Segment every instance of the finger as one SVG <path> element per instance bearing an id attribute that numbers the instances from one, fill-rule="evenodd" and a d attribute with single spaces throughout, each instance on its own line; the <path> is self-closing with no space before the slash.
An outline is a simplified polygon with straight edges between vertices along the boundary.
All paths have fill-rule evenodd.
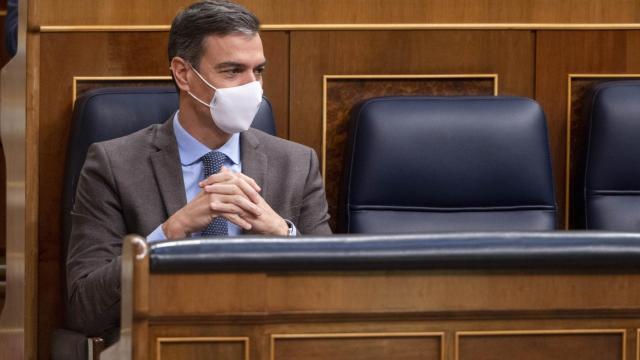
<path id="1" fill-rule="evenodd" d="M 226 203 L 230 203 L 235 205 L 244 210 L 256 216 L 262 216 L 262 210 L 254 203 L 248 200 L 245 196 L 241 195 L 218 195 L 218 201 Z"/>
<path id="2" fill-rule="evenodd" d="M 254 188 L 241 177 L 237 177 L 231 182 L 238 186 L 243 193 L 253 202 L 256 204 L 258 204 L 260 200 L 260 196 Z"/>
<path id="3" fill-rule="evenodd" d="M 226 218 L 229 221 L 239 226 L 245 230 L 250 230 L 252 229 L 252 225 L 244 219 L 238 215 L 236 214 L 227 213 L 223 213 L 222 216 Z"/>
<path id="4" fill-rule="evenodd" d="M 248 184 L 243 180 L 239 178 L 235 178 L 225 183 L 219 183 L 211 185 L 206 185 L 203 189 L 206 193 L 211 194 L 238 195 L 246 196 L 251 201 L 256 204 L 259 204 L 261 198 L 257 192 Z"/>
<path id="5" fill-rule="evenodd" d="M 225 172 L 218 172 L 220 173 L 213 174 L 198 183 L 199 187 L 203 187 L 207 185 L 211 185 L 216 183 L 220 183 L 228 181 L 234 178 L 234 174 L 233 173 Z"/>
<path id="6" fill-rule="evenodd" d="M 248 176 L 240 172 L 237 173 L 228 168 L 223 166 L 220 171 L 228 174 L 232 174 L 242 179 L 246 182 L 257 192 L 261 191 L 261 189 L 255 181 L 255 180 Z"/>
<path id="7" fill-rule="evenodd" d="M 261 191 L 261 187 L 255 182 L 255 180 L 248 176 L 242 173 L 236 173 L 250 185 L 255 191 L 259 192 Z"/>
<path id="8" fill-rule="evenodd" d="M 237 195 L 244 195 L 243 191 L 235 184 L 221 183 L 223 184 L 218 184 L 208 185 L 204 186 L 203 191 L 209 194 Z"/>
<path id="9" fill-rule="evenodd" d="M 241 215 L 244 215 L 244 210 L 235 204 L 216 201 L 210 203 L 209 207 L 215 214 L 230 213 Z"/>

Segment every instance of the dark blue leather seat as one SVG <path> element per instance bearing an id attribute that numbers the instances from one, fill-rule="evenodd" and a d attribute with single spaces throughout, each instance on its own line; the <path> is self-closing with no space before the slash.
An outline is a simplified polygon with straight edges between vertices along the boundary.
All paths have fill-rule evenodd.
<path id="1" fill-rule="evenodd" d="M 62 255 L 65 260 L 71 223 L 70 214 L 78 178 L 89 147 L 92 143 L 108 140 L 127 135 L 148 126 L 166 121 L 178 108 L 178 97 L 175 89 L 167 87 L 138 87 L 134 88 L 103 88 L 89 91 L 77 99 L 75 103 L 67 153 L 62 201 L 63 237 L 63 248 Z M 87 359 L 87 338 L 81 334 L 59 329 L 54 332 L 52 355 L 54 359 Z M 270 102 L 264 97 L 263 101 L 251 127 L 275 135 L 275 123 Z"/>
<path id="2" fill-rule="evenodd" d="M 584 190 L 585 212 L 585 224 L 587 229 L 622 231 L 640 231 L 640 81 L 616 81 L 600 84 L 594 88 L 587 99 L 587 117 L 590 127 L 588 140 Z"/>
<path id="3" fill-rule="evenodd" d="M 345 173 L 343 222 L 349 233 L 400 233 L 438 231 L 468 231 L 549 230 L 556 228 L 556 210 L 545 116 L 539 105 L 533 100 L 515 97 L 383 97 L 368 100 L 353 111 Z"/>

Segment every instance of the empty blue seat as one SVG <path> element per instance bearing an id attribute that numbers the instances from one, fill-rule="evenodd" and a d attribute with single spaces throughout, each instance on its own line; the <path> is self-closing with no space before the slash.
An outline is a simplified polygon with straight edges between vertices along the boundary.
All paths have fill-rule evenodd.
<path id="1" fill-rule="evenodd" d="M 640 81 L 615 81 L 600 84 L 592 90 L 586 101 L 586 110 L 589 132 L 584 182 L 585 224 L 587 229 L 619 231 L 640 231 Z"/>
<path id="2" fill-rule="evenodd" d="M 556 209 L 545 116 L 539 105 L 531 99 L 515 97 L 384 97 L 371 99 L 363 103 L 352 112 L 351 127 L 345 173 L 342 220 L 344 230 L 353 233 L 402 233 L 436 231 L 474 231 L 551 230 L 556 227 Z"/>

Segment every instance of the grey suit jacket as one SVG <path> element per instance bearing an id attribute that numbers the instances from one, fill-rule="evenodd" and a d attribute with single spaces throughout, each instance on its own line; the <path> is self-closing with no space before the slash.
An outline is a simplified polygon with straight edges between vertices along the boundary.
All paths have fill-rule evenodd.
<path id="1" fill-rule="evenodd" d="M 120 259 L 123 236 L 132 233 L 146 236 L 187 203 L 177 144 L 171 119 L 160 125 L 154 125 L 122 138 L 94 144 L 90 147 L 78 182 L 72 216 L 72 225 L 67 262 L 68 306 L 68 326 L 89 336 L 100 335 L 119 326 L 120 302 Z M 255 180 L 262 188 L 261 195 L 280 216 L 293 222 L 301 234 L 330 234 L 328 208 L 315 152 L 310 148 L 266 134 L 258 130 L 250 129 L 240 135 L 241 157 L 243 172 Z"/>

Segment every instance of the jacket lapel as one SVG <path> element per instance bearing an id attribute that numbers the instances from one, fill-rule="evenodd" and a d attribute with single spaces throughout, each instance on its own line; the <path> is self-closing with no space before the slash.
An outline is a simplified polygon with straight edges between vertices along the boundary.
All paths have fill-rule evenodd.
<path id="1" fill-rule="evenodd" d="M 172 118 L 165 122 L 158 128 L 154 142 L 158 150 L 150 156 L 152 167 L 167 214 L 167 218 L 181 208 L 186 205 L 186 195 L 177 144 L 173 130 L 173 115 Z"/>
<path id="2" fill-rule="evenodd" d="M 268 187 L 265 181 L 268 167 L 268 161 L 267 157 L 260 149 L 260 144 L 258 138 L 252 133 L 251 129 L 242 133 L 241 132 L 240 140 L 242 172 L 256 181 L 256 182 L 261 188 L 260 195 L 269 203 L 269 198 Z M 247 233 L 244 229 L 243 233 Z"/>
<path id="3" fill-rule="evenodd" d="M 242 173 L 254 179 L 261 188 L 261 196 L 267 200 L 268 189 L 265 181 L 268 167 L 268 161 L 267 157 L 260 149 L 260 143 L 256 136 L 252 132 L 252 129 L 241 133 L 240 139 Z"/>

